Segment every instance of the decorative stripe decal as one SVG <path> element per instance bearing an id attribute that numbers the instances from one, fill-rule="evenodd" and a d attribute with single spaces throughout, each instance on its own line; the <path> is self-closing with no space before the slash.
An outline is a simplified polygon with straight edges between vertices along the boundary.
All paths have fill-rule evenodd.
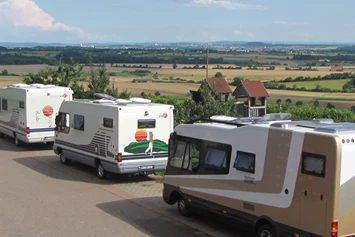
<path id="1" fill-rule="evenodd" d="M 35 128 L 31 129 L 30 127 L 30 133 L 43 132 L 50 132 L 54 131 L 54 128 Z"/>

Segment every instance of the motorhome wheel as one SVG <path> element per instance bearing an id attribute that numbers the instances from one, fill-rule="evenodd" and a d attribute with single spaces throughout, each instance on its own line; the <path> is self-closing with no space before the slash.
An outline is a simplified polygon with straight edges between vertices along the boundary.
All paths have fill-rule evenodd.
<path id="1" fill-rule="evenodd" d="M 66 158 L 64 154 L 64 152 L 61 152 L 59 156 L 60 158 L 61 163 L 65 165 L 66 165 L 70 164 L 71 160 Z"/>
<path id="2" fill-rule="evenodd" d="M 107 177 L 107 173 L 104 168 L 102 164 L 101 163 L 100 161 L 97 165 L 97 173 L 99 178 L 102 179 L 106 179 Z"/>
<path id="3" fill-rule="evenodd" d="M 14 138 L 15 144 L 16 146 L 20 146 L 21 144 L 20 140 L 18 139 L 16 134 L 14 134 Z"/>
<path id="4" fill-rule="evenodd" d="M 179 198 L 178 202 L 177 203 L 178 209 L 181 215 L 185 217 L 189 217 L 191 214 L 189 210 L 188 209 L 187 203 L 186 202 L 184 198 Z"/>
<path id="5" fill-rule="evenodd" d="M 276 237 L 275 231 L 273 229 L 270 225 L 263 225 L 259 227 L 257 233 L 257 237 Z"/>

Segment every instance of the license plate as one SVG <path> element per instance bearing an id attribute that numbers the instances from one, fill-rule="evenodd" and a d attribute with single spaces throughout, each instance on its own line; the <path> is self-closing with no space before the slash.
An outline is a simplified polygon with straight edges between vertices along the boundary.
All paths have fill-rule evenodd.
<path id="1" fill-rule="evenodd" d="M 139 168 L 137 169 L 141 170 L 154 169 L 154 166 L 152 165 L 148 166 L 139 166 Z"/>
<path id="2" fill-rule="evenodd" d="M 49 140 L 53 139 L 53 137 L 45 137 L 44 140 Z"/>

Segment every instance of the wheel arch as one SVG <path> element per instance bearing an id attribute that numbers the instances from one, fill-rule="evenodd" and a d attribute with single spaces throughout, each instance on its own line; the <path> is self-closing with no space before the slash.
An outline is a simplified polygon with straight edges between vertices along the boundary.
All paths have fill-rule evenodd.
<path id="1" fill-rule="evenodd" d="M 278 235 L 279 237 L 279 234 L 277 226 L 275 222 L 270 218 L 266 216 L 260 216 L 254 223 L 254 228 L 255 234 L 258 230 L 260 226 L 261 228 L 261 226 L 266 224 L 267 225 L 271 226 L 275 232 L 277 237 Z"/>
<path id="2" fill-rule="evenodd" d="M 176 190 L 175 190 L 170 194 L 169 198 L 169 202 L 172 206 L 173 205 L 178 201 L 178 199 L 182 197 L 182 195 Z"/>

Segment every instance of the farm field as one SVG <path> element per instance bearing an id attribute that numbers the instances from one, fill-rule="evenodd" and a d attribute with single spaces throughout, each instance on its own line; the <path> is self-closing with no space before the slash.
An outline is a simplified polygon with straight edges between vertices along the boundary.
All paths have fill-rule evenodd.
<path id="1" fill-rule="evenodd" d="M 299 88 L 303 87 L 307 89 L 312 89 L 316 88 L 317 83 L 318 84 L 322 87 L 324 87 L 332 89 L 341 90 L 343 85 L 350 81 L 352 79 L 343 79 L 341 80 L 330 80 L 312 81 L 293 82 L 279 83 L 281 84 L 285 84 L 287 88 L 288 87 L 292 87 L 293 85 L 297 85 L 297 88 Z"/>
<path id="2" fill-rule="evenodd" d="M 214 69 L 212 68 L 218 65 L 212 63 L 209 67 L 208 73 L 209 77 L 213 77 L 216 72 L 221 72 L 230 82 L 236 76 L 251 80 L 280 80 L 289 77 L 295 78 L 299 76 L 312 77 L 324 76 L 331 73 L 343 73 L 341 72 L 330 72 L 330 67 L 315 67 L 319 71 L 299 71 L 285 70 L 283 66 L 276 67 L 275 70 L 247 70 L 247 67 L 243 67 L 241 70 L 235 69 Z M 188 80 L 200 81 L 206 77 L 206 69 L 181 69 L 185 66 L 190 67 L 195 65 L 181 64 L 177 64 L 178 68 L 173 70 L 172 64 L 130 64 L 131 65 L 147 65 L 157 67 L 162 66 L 162 68 L 129 68 L 113 67 L 109 64 L 106 64 L 107 71 L 117 73 L 120 77 L 124 78 L 128 77 L 132 79 L 137 78 L 137 76 L 122 73 L 123 71 L 146 70 L 150 70 L 153 74 L 158 73 L 158 77 L 161 79 L 171 76 Z M 10 73 L 22 75 L 23 74 L 36 73 L 47 66 L 45 65 L 0 65 L 0 71 L 6 69 Z M 355 69 L 348 69 L 344 68 L 344 72 L 355 71 Z M 84 71 L 88 71 L 90 67 L 84 67 Z M 221 66 L 231 66 L 225 64 L 221 64 Z M 153 77 L 151 75 L 146 77 Z"/>
<path id="3" fill-rule="evenodd" d="M 154 94 L 158 90 L 163 96 L 186 97 L 190 90 L 195 90 L 199 88 L 199 84 L 189 83 L 131 83 L 132 79 L 140 77 L 131 74 L 123 73 L 121 71 L 133 71 L 140 68 L 122 68 L 114 67 L 107 63 L 107 71 L 117 73 L 111 78 L 120 91 L 126 89 L 135 96 L 140 96 L 141 92 L 150 93 Z M 276 67 L 275 70 L 247 70 L 244 67 L 242 70 L 222 69 L 212 69 L 213 65 L 209 65 L 209 75 L 212 76 L 218 71 L 227 77 L 230 82 L 236 76 L 243 77 L 250 80 L 275 80 L 284 79 L 288 77 L 306 76 L 315 77 L 319 75 L 322 76 L 336 72 L 330 72 L 328 67 L 319 67 L 317 71 L 287 71 L 282 67 Z M 325 105 L 329 102 L 333 104 L 338 108 L 349 108 L 355 104 L 355 93 L 323 93 L 283 90 L 268 90 L 270 95 L 269 103 L 275 103 L 277 99 L 285 100 L 290 98 L 295 104 L 298 100 L 307 103 L 313 103 L 313 100 L 317 98 L 321 105 Z M 143 70 L 150 70 L 154 75 L 157 71 L 159 79 L 167 78 L 171 77 L 197 81 L 204 79 L 206 75 L 206 70 L 202 69 L 181 69 L 185 66 L 192 66 L 194 65 L 178 64 L 178 69 L 173 69 L 171 64 L 147 64 L 151 66 L 158 66 L 162 65 L 162 69 L 141 68 Z M 11 73 L 22 75 L 23 74 L 36 73 L 47 66 L 45 65 L 0 65 L 0 71 L 6 69 Z M 336 89 L 341 87 L 348 80 L 346 80 L 299 82 L 295 82 L 287 83 L 291 86 L 296 83 L 298 87 L 314 88 L 317 82 L 322 86 Z M 0 86 L 4 86 L 21 82 L 20 77 L 8 76 L 0 76 Z M 88 71 L 90 67 L 85 67 L 83 71 Z M 148 78 L 153 77 L 150 74 Z"/>

